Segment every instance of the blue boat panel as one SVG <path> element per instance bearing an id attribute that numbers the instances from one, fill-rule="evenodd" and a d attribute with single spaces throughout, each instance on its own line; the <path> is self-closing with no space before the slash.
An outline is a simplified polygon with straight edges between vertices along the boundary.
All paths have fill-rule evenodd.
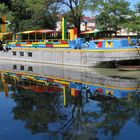
<path id="1" fill-rule="evenodd" d="M 121 46 L 124 47 L 128 47 L 129 45 L 129 44 L 128 40 L 121 40 Z"/>

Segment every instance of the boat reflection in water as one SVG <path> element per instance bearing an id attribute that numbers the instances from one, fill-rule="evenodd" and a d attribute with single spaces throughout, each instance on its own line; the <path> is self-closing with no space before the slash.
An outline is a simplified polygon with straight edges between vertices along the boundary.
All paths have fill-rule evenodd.
<path id="1" fill-rule="evenodd" d="M 16 69 L 11 72 L 6 70 L 1 72 L 2 80 L 4 85 L 6 96 L 8 96 L 8 86 L 10 91 L 12 91 L 11 97 L 16 102 L 16 106 L 12 110 L 15 120 L 21 120 L 25 122 L 26 129 L 30 130 L 32 134 L 45 133 L 48 139 L 66 139 L 76 140 L 74 139 L 86 140 L 95 139 L 93 140 L 102 139 L 106 139 L 117 138 L 115 139 L 130 138 L 132 133 L 137 133 L 133 138 L 138 138 L 140 134 L 133 131 L 129 131 L 129 135 L 123 127 L 131 127 L 126 123 L 131 120 L 138 125 L 140 124 L 140 96 L 139 98 L 140 90 L 140 83 L 138 79 L 134 79 L 116 78 L 106 76 L 99 74 L 95 71 L 90 72 L 76 71 L 72 69 L 62 69 L 52 68 L 48 73 L 43 70 L 42 75 L 37 73 L 37 68 L 35 73 L 34 71 L 33 73 L 34 67 L 29 72 L 22 70 L 20 71 Z M 137 132 L 140 131 L 140 125 L 139 128 Z M 16 67 L 13 64 L 12 68 Z M 40 66 L 38 70 L 39 72 Z M 59 71 L 63 71 L 62 73 Z"/>

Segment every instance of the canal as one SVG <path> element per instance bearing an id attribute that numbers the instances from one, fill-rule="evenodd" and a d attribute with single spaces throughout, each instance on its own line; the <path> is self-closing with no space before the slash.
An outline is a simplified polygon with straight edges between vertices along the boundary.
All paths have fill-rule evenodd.
<path id="1" fill-rule="evenodd" d="M 6 62 L 0 61 L 0 73 L 1 75 L 0 82 L 0 136 L 1 140 L 53 140 L 129 140 L 133 139 L 138 140 L 140 136 L 140 71 L 135 71 L 127 72 L 123 71 L 119 71 L 116 69 L 111 69 L 87 68 L 58 66 L 18 62 Z"/>

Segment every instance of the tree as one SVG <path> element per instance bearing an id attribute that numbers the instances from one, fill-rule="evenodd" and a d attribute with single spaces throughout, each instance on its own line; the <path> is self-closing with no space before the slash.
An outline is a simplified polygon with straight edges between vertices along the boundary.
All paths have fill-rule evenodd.
<path id="1" fill-rule="evenodd" d="M 98 14 L 96 19 L 97 27 L 98 27 L 102 29 L 108 30 L 112 30 L 117 31 L 122 29 L 124 27 L 122 26 L 125 22 L 126 24 L 133 13 L 129 7 L 130 5 L 130 3 L 125 1 L 126 0 L 108 0 L 108 2 L 104 2 L 100 3 L 99 10 L 98 8 L 99 14 L 99 16 Z"/>
<path id="2" fill-rule="evenodd" d="M 26 0 L 21 1 L 19 0 L 12 0 L 12 6 L 11 10 L 12 14 L 11 25 L 11 29 L 13 32 L 17 32 L 21 31 L 21 22 L 24 20 L 30 19 L 31 17 L 31 12 L 29 8 L 28 10 L 28 6 Z"/>
<path id="3" fill-rule="evenodd" d="M 139 35 L 140 33 L 140 3 L 137 3 L 135 6 L 135 10 L 133 11 L 133 15 L 131 17 L 128 21 L 128 22 L 124 24 L 124 28 L 128 31 L 130 31 L 138 34 L 136 35 Z"/>
<path id="4" fill-rule="evenodd" d="M 126 23 L 125 23 L 123 27 L 129 32 L 137 33 L 138 36 L 140 33 L 140 16 L 135 15 Z"/>
<path id="5" fill-rule="evenodd" d="M 55 26 L 57 19 L 58 11 L 59 7 L 50 0 L 22 0 L 24 1 L 18 0 L 12 0 L 12 9 L 11 7 L 12 15 L 11 28 L 13 32 L 17 32 L 26 30 L 30 30 L 46 28 L 53 29 L 55 28 Z"/>
<path id="6" fill-rule="evenodd" d="M 11 9 L 12 4 L 12 0 L 1 0 L 0 3 L 2 4 L 6 4 L 4 5 L 8 6 L 9 9 Z"/>
<path id="7" fill-rule="evenodd" d="M 136 10 L 134 10 L 138 13 L 140 13 L 140 2 L 139 2 L 135 5 L 134 6 Z"/>
<path id="8" fill-rule="evenodd" d="M 10 21 L 9 20 L 12 18 L 12 14 L 9 10 L 7 6 L 3 3 L 1 4 L 0 5 L 0 17 L 1 21 L 0 25 L 2 22 L 2 17 L 5 16 L 6 16 L 6 20 Z M 6 25 L 6 26 L 7 29 L 5 30 L 9 31 L 9 25 Z M 7 19 L 7 17 L 8 17 L 8 18 Z M 8 22 L 8 23 L 9 23 L 10 22 Z M 0 30 L 1 30 L 1 29 L 0 28 Z"/>
<path id="9" fill-rule="evenodd" d="M 80 26 L 83 14 L 84 11 L 89 3 L 89 1 L 87 0 L 66 0 L 68 1 L 64 0 L 56 0 L 56 2 L 58 2 L 68 7 L 70 9 L 66 12 L 70 13 L 68 14 L 71 19 L 71 22 L 75 25 L 73 26 L 77 27 L 78 33 L 79 35 L 80 31 Z M 63 8 L 64 10 L 64 7 Z"/>
<path id="10" fill-rule="evenodd" d="M 46 10 L 45 8 L 46 18 L 44 18 L 45 22 L 45 24 L 46 24 L 48 28 L 53 29 L 57 28 L 56 27 L 56 23 L 58 20 L 59 19 L 58 16 L 60 12 L 59 9 L 60 11 L 60 5 L 57 3 L 53 2 L 53 0 L 47 0 L 47 2 L 45 1 L 46 6 L 45 4 Z"/>

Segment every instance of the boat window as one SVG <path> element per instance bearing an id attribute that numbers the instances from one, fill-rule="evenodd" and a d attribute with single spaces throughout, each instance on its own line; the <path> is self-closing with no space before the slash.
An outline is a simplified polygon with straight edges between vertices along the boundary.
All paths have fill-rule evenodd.
<path id="1" fill-rule="evenodd" d="M 24 70 L 24 66 L 22 64 L 20 67 L 20 70 Z"/>
<path id="2" fill-rule="evenodd" d="M 32 52 L 28 52 L 28 56 L 31 57 L 32 57 Z"/>
<path id="3" fill-rule="evenodd" d="M 13 69 L 17 69 L 17 65 L 13 65 Z"/>
<path id="4" fill-rule="evenodd" d="M 24 56 L 24 52 L 20 52 L 20 56 Z"/>
<path id="5" fill-rule="evenodd" d="M 13 51 L 13 55 L 16 55 L 16 51 Z"/>
<path id="6" fill-rule="evenodd" d="M 28 69 L 28 71 L 33 71 L 33 67 L 31 66 L 29 66 Z"/>

